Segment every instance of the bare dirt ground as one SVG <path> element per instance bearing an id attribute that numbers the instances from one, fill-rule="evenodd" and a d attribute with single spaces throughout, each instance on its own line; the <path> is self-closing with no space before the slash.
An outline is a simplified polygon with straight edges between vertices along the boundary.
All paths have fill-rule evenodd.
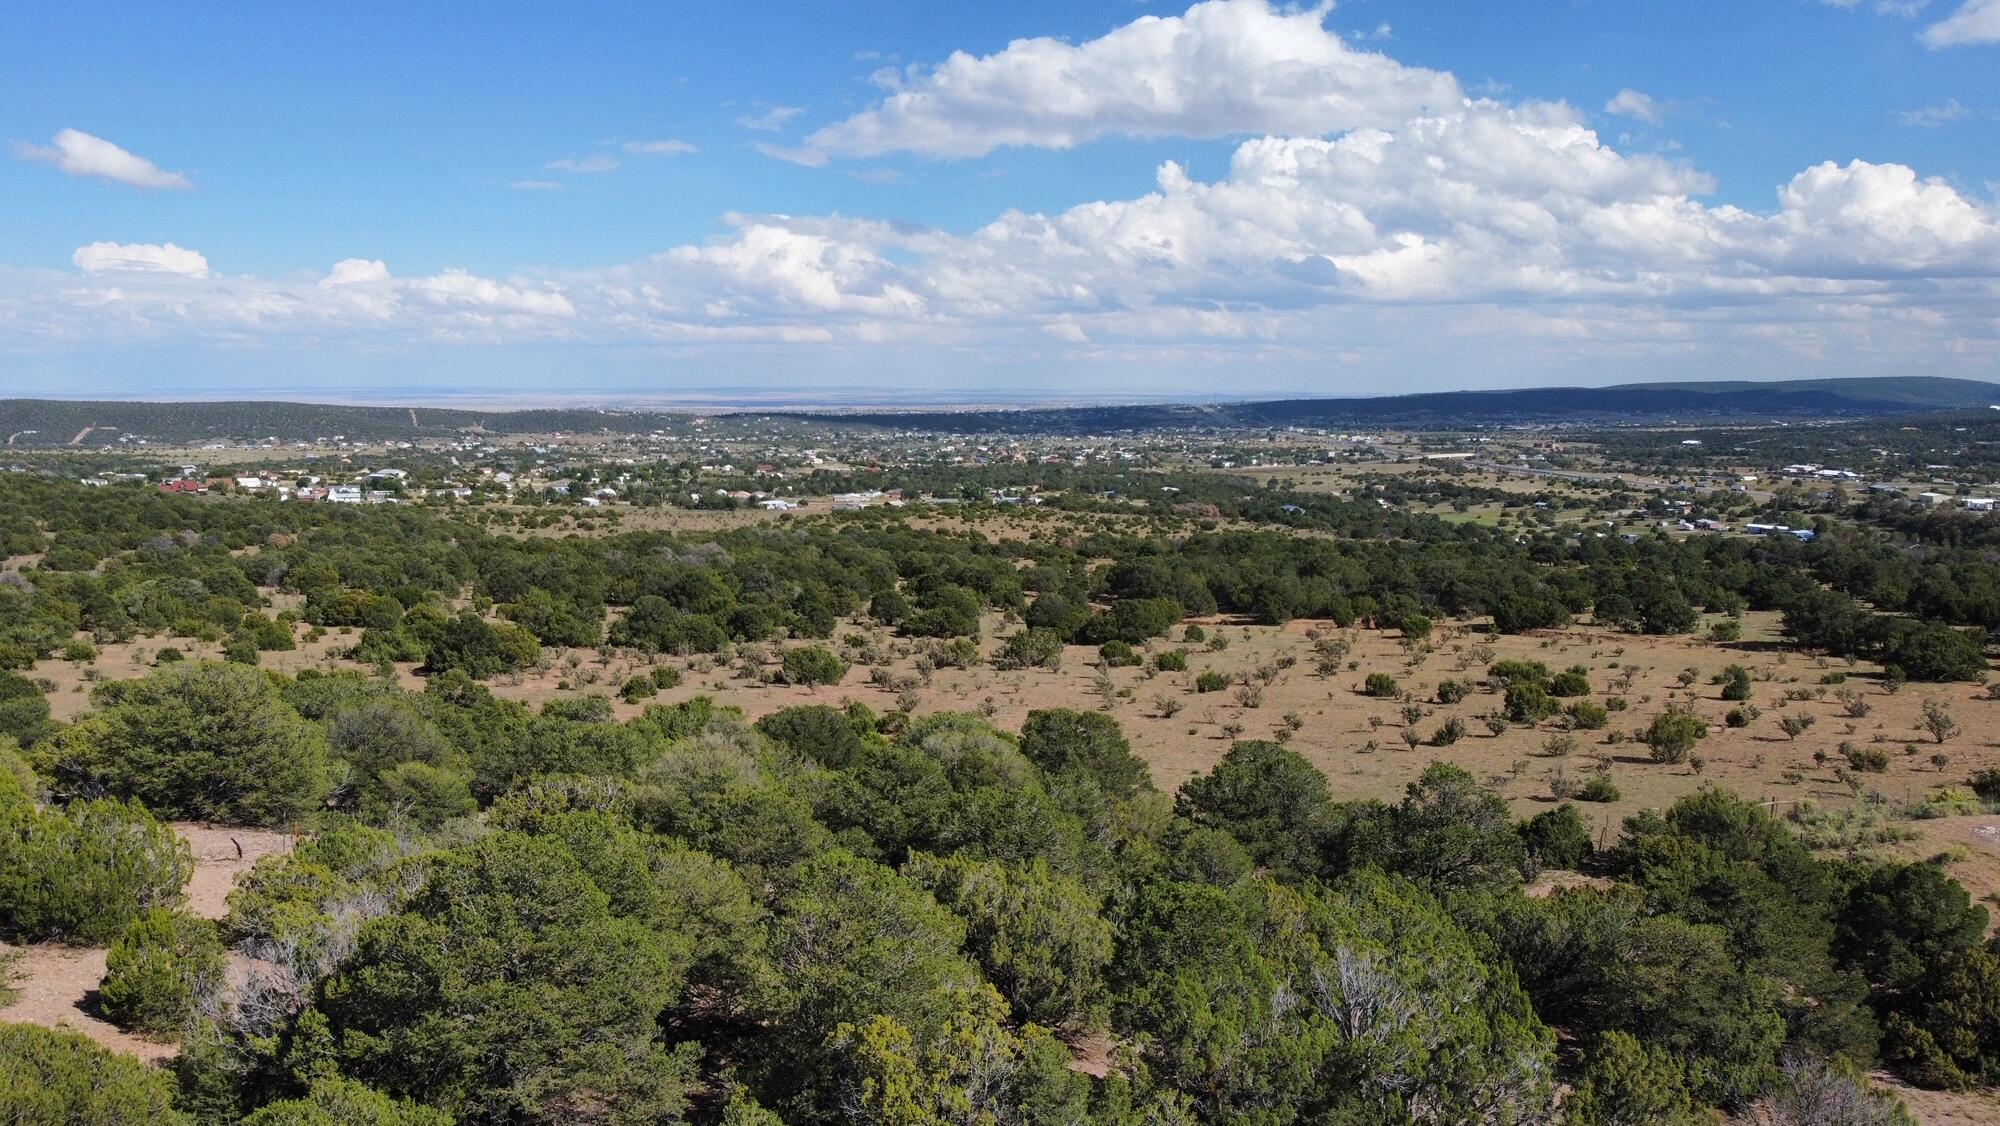
<path id="1" fill-rule="evenodd" d="M 2000 1121 L 2000 1096 L 1990 1091 L 1966 1092 L 1925 1091 L 1900 1083 L 1887 1074 L 1876 1073 L 1870 1078 L 1879 1085 L 1892 1091 L 1900 1097 L 1914 1118 L 1925 1126 L 1989 1126 Z"/>
<path id="2" fill-rule="evenodd" d="M 1146 650 L 1187 649 L 1188 672 L 1110 669 L 1111 698 L 1104 697 L 1094 649 L 1072 645 L 1058 671 L 937 668 L 924 681 L 911 644 L 858 624 L 836 630 L 836 641 L 857 632 L 896 656 L 885 664 L 889 679 L 913 682 L 916 711 L 981 710 L 1003 729 L 1017 729 L 1030 710 L 1057 707 L 1107 711 L 1116 717 L 1161 787 L 1170 790 L 1215 766 L 1235 738 L 1282 738 L 1326 773 L 1338 797 L 1395 800 L 1431 761 L 1453 762 L 1503 793 L 1521 816 L 1553 805 L 1552 779 L 1582 781 L 1603 772 L 1621 792 L 1620 801 L 1579 807 L 1608 839 L 1632 812 L 1666 805 L 1711 783 L 1770 803 L 1781 815 L 1809 802 L 1825 809 L 1880 797 L 1888 805 L 1918 801 L 1982 768 L 2000 766 L 2000 706 L 1975 685 L 1908 685 L 1890 694 L 1869 665 L 1816 659 L 1773 648 L 1775 614 L 1745 617 L 1743 642 L 1718 644 L 1687 637 L 1649 639 L 1585 626 L 1549 635 L 1494 636 L 1446 627 L 1430 650 L 1407 651 L 1394 631 L 1339 630 L 1330 623 L 1294 622 L 1285 627 L 1209 623 L 1209 636 L 1227 638 L 1227 648 L 1212 652 L 1201 644 L 1153 642 Z M 859 700 L 880 711 L 898 707 L 900 692 L 856 665 L 838 686 L 812 688 L 766 683 L 779 647 L 758 646 L 756 670 L 716 661 L 568 651 L 539 671 L 496 679 L 495 693 L 534 704 L 565 693 L 613 693 L 625 679 L 657 662 L 683 669 L 683 685 L 639 704 L 615 703 L 620 717 L 636 716 L 645 705 L 707 694 L 754 717 L 791 705 Z M 1633 677 L 1606 730 L 1572 732 L 1577 745 L 1565 756 L 1555 721 L 1489 734 L 1482 717 L 1499 707 L 1499 695 L 1477 690 L 1453 706 L 1434 702 L 1439 680 L 1481 680 L 1490 660 L 1540 660 L 1554 672 L 1580 664 L 1588 668 L 1595 701 L 1607 702 L 1614 678 Z M 1660 765 L 1630 735 L 1671 702 L 1687 702 L 1711 727 L 1688 764 Z M 1451 745 L 1405 747 L 1403 700 L 1366 697 L 1358 690 L 1367 673 L 1388 672 L 1415 698 L 1417 732 L 1427 740 L 1451 717 L 1467 730 Z M 1752 701 L 1763 713 L 1745 729 L 1723 726 L 1731 705 L 1708 680 L 1729 664 L 1742 664 L 1753 676 Z M 1963 730 L 1939 744 L 1919 727 L 1924 701 L 1941 700 Z M 1352 647 L 1336 672 L 1324 678 L 1315 670 L 1314 635 L 1346 638 Z M 1887 751 L 1886 770 L 1849 772 L 1841 744 Z M 1196 693 L 1193 680 L 1202 671 L 1221 672 L 1233 681 L 1224 691 Z M 1813 725 L 1792 739 L 1778 725 L 1787 714 L 1811 716 Z M 990 622 L 982 648 L 989 658 L 1000 636 L 1019 627 Z M 1869 714 L 1854 719 L 1836 693 L 1857 692 Z M 1995 857 L 1992 888 L 2000 891 L 2000 857 Z M 1932 822 L 1898 822 L 1926 833 Z M 1244 693 L 1246 676 L 1262 689 Z"/>
<path id="3" fill-rule="evenodd" d="M 13 1002 L 0 1009 L 0 1021 L 67 1029 L 82 1033 L 99 1044 L 152 1063 L 172 1057 L 177 1050 L 174 1043 L 125 1033 L 98 1016 L 95 993 L 105 974 L 107 950 L 46 944 L 17 948 L 0 944 L 0 953 L 19 949 L 12 987 L 19 992 Z M 289 851 L 293 842 L 286 834 L 261 830 L 216 827 L 177 822 L 172 827 L 191 846 L 197 865 L 187 887 L 188 909 L 200 917 L 220 919 L 227 911 L 226 897 L 236 880 L 260 857 Z"/>
<path id="4" fill-rule="evenodd" d="M 188 911 L 199 917 L 221 920 L 227 913 L 227 896 L 237 881 L 259 858 L 290 852 L 295 839 L 287 833 L 262 829 L 209 826 L 183 822 L 172 825 L 178 835 L 188 842 L 196 860 L 196 867 L 186 889 Z"/>
<path id="5" fill-rule="evenodd" d="M 0 1009 L 0 1021 L 30 1024 L 79 1032 L 106 1048 L 153 1062 L 169 1058 L 177 1052 L 174 1044 L 125 1033 L 95 1015 L 94 995 L 104 975 L 107 951 L 103 948 L 76 948 L 45 944 L 21 948 L 21 957 L 14 967 L 16 975 L 13 986 L 19 992 L 12 1004 Z"/>

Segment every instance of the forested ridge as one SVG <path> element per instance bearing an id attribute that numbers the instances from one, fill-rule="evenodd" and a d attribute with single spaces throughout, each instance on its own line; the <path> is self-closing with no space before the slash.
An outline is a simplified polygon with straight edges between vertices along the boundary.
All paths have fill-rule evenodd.
<path id="1" fill-rule="evenodd" d="M 1927 410 L 1982 408 L 1996 398 L 1990 384 L 1971 380 L 1907 377 L 1746 382 L 1742 381 L 1444 392 L 1365 398 L 1318 398 L 1219 403 L 1056 407 L 960 410 L 727 411 L 739 418 L 817 421 L 828 425 L 979 434 L 1147 432 L 1195 428 L 1246 429 L 1292 426 L 1488 426 L 1501 422 L 1734 419 L 1873 417 Z M 527 434 L 561 432 L 640 434 L 687 421 L 687 412 L 635 409 L 555 409 L 479 410 L 428 405 L 370 406 L 264 401 L 170 402 L 0 399 L 0 433 L 36 432 L 16 439 L 27 446 L 64 445 L 85 427 L 111 428 L 95 445 L 129 432 L 173 443 L 225 438 L 303 440 L 343 435 L 355 441 L 453 436 L 460 433 Z"/>
<path id="2" fill-rule="evenodd" d="M 780 675 L 802 685 L 839 680 L 841 623 L 864 620 L 934 645 L 938 660 L 1005 620 L 1008 660 L 1037 661 L 1041 642 L 1134 646 L 1178 631 L 1188 615 L 1326 619 L 1422 634 L 1434 617 L 1490 616 L 1502 632 L 1559 625 L 1582 613 L 1635 632 L 1679 633 L 1740 608 L 1780 610 L 1795 645 L 1875 656 L 1909 679 L 1979 679 L 2000 603 L 1979 554 L 1836 525 L 1816 540 L 1524 537 L 1322 497 L 1297 507 L 1324 535 L 1119 525 L 1022 540 L 922 529 L 880 512 L 722 532 L 530 539 L 501 534 L 490 511 L 317 507 L 100 489 L 18 474 L 0 477 L 0 550 L 31 561 L 0 578 L 0 667 L 146 633 L 221 641 L 227 661 L 178 661 L 94 689 L 90 710 L 64 725 L 25 676 L 0 672 L 0 934 L 110 947 L 102 1005 L 122 1026 L 179 1038 L 174 1066 L 153 1072 L 58 1032 L 0 1027 L 0 1101 L 18 1121 L 531 1122 L 1692 1122 L 1759 1103 L 1782 1122 L 1906 1122 L 1861 1076 L 1881 1066 L 1920 1086 L 1974 1087 L 2000 1080 L 2000 953 L 1987 939 L 1987 913 L 1936 863 L 1818 856 L 1761 805 L 1708 789 L 1597 841 L 1573 806 L 1555 803 L 1524 820 L 1464 769 L 1436 762 L 1395 803 L 1345 800 L 1315 767 L 1276 741 L 1244 740 L 1176 794 L 1158 791 L 1112 716 L 1048 707 L 1006 731 L 975 711 L 920 714 L 816 703 L 749 719 L 700 695 L 619 720 L 603 695 L 514 703 L 481 683 L 560 645 L 686 655 L 789 636 Z M 185 913 L 188 853 L 162 820 L 302 826 L 300 848 L 257 863 L 218 924 Z M 294 626 L 353 630 L 358 670 L 285 676 L 257 668 L 261 654 L 295 644 Z M 1484 672 L 1490 690 L 1532 719 L 1569 691 L 1549 669 L 1502 661 Z M 225 987 L 227 956 L 252 959 L 248 985 Z M 420 663 L 422 690 L 399 687 L 394 663 Z M 298 608 L 271 614 L 264 591 L 283 592 Z"/>

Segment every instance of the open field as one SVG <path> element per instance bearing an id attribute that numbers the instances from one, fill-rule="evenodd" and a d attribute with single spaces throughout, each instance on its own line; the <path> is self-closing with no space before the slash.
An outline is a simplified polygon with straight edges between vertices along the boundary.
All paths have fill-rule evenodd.
<path id="1" fill-rule="evenodd" d="M 859 649 L 844 650 L 852 665 L 841 685 L 810 688 L 769 682 L 781 645 L 740 645 L 733 659 L 654 657 L 618 650 L 547 650 L 537 669 L 494 678 L 495 694 L 535 705 L 564 694 L 612 694 L 630 675 L 662 663 L 683 670 L 683 684 L 641 704 L 614 700 L 615 714 L 630 719 L 648 703 L 669 703 L 705 693 L 754 717 L 795 704 L 861 701 L 880 712 L 914 701 L 915 711 L 980 710 L 1003 729 L 1017 729 L 1029 711 L 1046 708 L 1105 709 L 1118 720 L 1160 787 L 1170 790 L 1213 767 L 1236 738 L 1279 738 L 1325 771 L 1339 797 L 1395 799 L 1430 761 L 1451 761 L 1503 792 L 1519 815 L 1551 804 L 1550 778 L 1609 776 L 1622 799 L 1584 808 L 1605 835 L 1639 808 L 1660 808 L 1706 784 L 1718 785 L 1789 810 L 1804 802 L 1837 807 L 1878 795 L 1892 803 L 1912 803 L 1981 769 L 2000 768 L 2000 704 L 1977 686 L 1908 684 L 1891 694 L 1868 663 L 1810 658 L 1775 646 L 1777 615 L 1749 613 L 1739 643 L 1635 635 L 1584 626 L 1522 635 L 1491 635 L 1478 623 L 1445 624 L 1428 645 L 1406 649 L 1398 633 L 1300 620 L 1280 628 L 1207 619 L 1203 627 L 1227 648 L 1157 640 L 1143 651 L 1186 650 L 1187 672 L 1157 672 L 1148 667 L 1107 670 L 1114 694 L 1107 705 L 1094 647 L 1068 646 L 1060 669 L 997 670 L 987 663 L 1011 626 L 989 618 L 979 666 L 920 668 L 924 647 L 858 623 L 836 631 L 836 637 L 865 638 L 883 670 L 872 679 Z M 1561 721 L 1511 726 L 1495 736 L 1483 724 L 1500 697 L 1482 686 L 1451 706 L 1435 702 L 1440 680 L 1481 681 L 1492 661 L 1511 659 L 1588 669 L 1595 701 L 1625 700 L 1603 731 L 1575 731 L 1566 754 Z M 56 718 L 73 718 L 89 708 L 89 682 L 143 676 L 163 640 L 105 646 L 91 665 L 43 660 L 28 675 L 52 682 Z M 1688 702 L 1710 725 L 1690 764 L 1659 766 L 1630 735 L 1671 702 Z M 280 672 L 357 666 L 338 655 L 359 632 L 335 630 L 293 651 L 264 653 L 264 665 Z M 1709 681 L 1732 663 L 1750 671 L 1759 719 L 1738 730 L 1722 722 L 1732 707 Z M 1464 736 L 1446 746 L 1404 745 L 1404 709 L 1420 708 L 1415 728 L 1426 740 L 1453 717 L 1466 726 Z M 1843 779 L 1844 745 L 1886 749 L 1886 771 L 1847 773 L 1861 784 L 1858 793 Z M 1941 702 L 1963 730 L 1939 745 L 1921 727 L 1923 705 Z M 1314 644 L 1324 638 L 1350 646 L 1338 672 L 1316 672 Z M 1394 675 L 1404 695 L 1382 700 L 1362 694 L 1360 683 L 1372 671 Z M 1211 670 L 1231 679 L 1224 691 L 1197 692 L 1194 679 Z M 1811 716 L 1813 726 L 1791 739 L 1778 726 L 1784 715 Z M 1836 693 L 1857 692 L 1869 714 L 1853 719 Z M 180 642 L 189 657 L 218 657 L 219 646 Z M 405 686 L 421 691 L 423 679 L 408 665 L 400 670 Z M 1630 675 L 1630 687 L 1614 693 L 1611 683 Z"/>

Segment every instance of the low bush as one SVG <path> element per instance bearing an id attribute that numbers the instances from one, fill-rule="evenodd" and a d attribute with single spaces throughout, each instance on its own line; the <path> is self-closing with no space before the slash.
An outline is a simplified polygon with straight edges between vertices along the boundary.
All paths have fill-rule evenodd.
<path id="1" fill-rule="evenodd" d="M 172 910 L 157 907 L 134 921 L 109 951 L 99 997 L 107 1017 L 121 1029 L 158 1035 L 177 1035 L 198 1012 L 201 1002 L 220 988 L 224 971 L 223 948 L 214 923 Z"/>
<path id="2" fill-rule="evenodd" d="M 1607 777 L 1597 776 L 1584 783 L 1575 795 L 1578 800 L 1591 802 L 1604 803 L 1620 801 L 1622 795 L 1618 788 Z"/>
<path id="3" fill-rule="evenodd" d="M 174 1084 L 169 1075 L 132 1057 L 107 1051 L 79 1033 L 51 1030 L 24 1024 L 0 1024 L 0 1121 L 23 1126 L 55 1126 L 59 1124 L 144 1124 L 148 1126 L 188 1126 L 194 1120 L 173 1108 Z"/>
<path id="4" fill-rule="evenodd" d="M 1568 706 L 1565 711 L 1573 727 L 1582 730 L 1597 730 L 1605 727 L 1608 722 L 1609 712 L 1605 707 L 1589 700 L 1580 700 Z"/>

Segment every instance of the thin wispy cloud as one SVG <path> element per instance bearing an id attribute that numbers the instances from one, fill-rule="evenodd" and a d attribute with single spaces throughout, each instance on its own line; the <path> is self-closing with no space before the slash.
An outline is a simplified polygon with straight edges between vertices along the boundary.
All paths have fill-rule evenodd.
<path id="1" fill-rule="evenodd" d="M 576 174 L 602 174 L 616 171 L 621 165 L 618 159 L 607 154 L 597 153 L 582 157 L 561 158 L 551 161 L 544 166 L 547 170 Z"/>
<path id="2" fill-rule="evenodd" d="M 1940 105 L 1899 112 L 1894 116 L 1901 125 L 1914 127 L 1937 127 L 1966 117 L 1969 112 L 1957 99 L 1953 98 Z"/>
<path id="3" fill-rule="evenodd" d="M 181 173 L 163 170 L 152 161 L 133 153 L 110 141 L 72 128 L 65 128 L 56 134 L 49 147 L 17 142 L 14 148 L 15 155 L 22 159 L 51 165 L 72 176 L 100 178 L 137 187 L 159 189 L 191 190 L 194 184 Z"/>
<path id="4" fill-rule="evenodd" d="M 508 186 L 516 190 L 527 191 L 558 191 L 563 189 L 565 185 L 558 181 L 546 180 L 530 180 L 512 180 Z"/>
<path id="5" fill-rule="evenodd" d="M 663 139 L 659 140 L 648 140 L 626 141 L 620 147 L 624 152 L 635 155 L 662 157 L 669 157 L 695 154 L 700 151 L 697 145 L 678 139 Z"/>
<path id="6" fill-rule="evenodd" d="M 737 125 L 744 128 L 759 131 L 781 131 L 795 118 L 805 111 L 805 107 L 779 104 L 760 106 L 761 112 L 739 116 L 736 120 Z"/>
<path id="7" fill-rule="evenodd" d="M 1922 12 L 1929 4 L 1931 0 L 1873 0 L 1865 6 L 1877 14 L 1913 18 Z M 1821 0 L 1827 5 L 1841 9 L 1854 10 L 1864 6 L 1862 0 Z"/>

